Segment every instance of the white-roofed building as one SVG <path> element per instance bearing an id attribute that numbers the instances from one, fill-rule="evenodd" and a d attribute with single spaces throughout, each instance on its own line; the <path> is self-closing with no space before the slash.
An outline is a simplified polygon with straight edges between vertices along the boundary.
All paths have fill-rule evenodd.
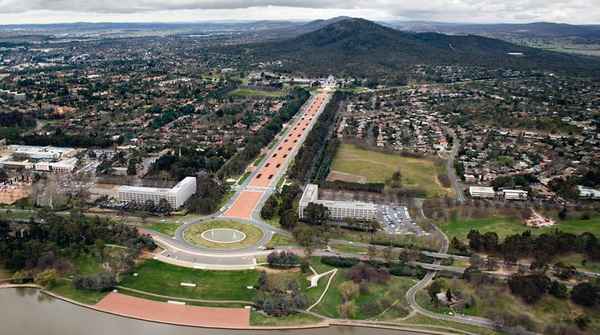
<path id="1" fill-rule="evenodd" d="M 503 197 L 507 200 L 527 200 L 528 196 L 528 192 L 523 190 L 519 190 L 505 189 L 507 190 L 502 190 Z"/>
<path id="2" fill-rule="evenodd" d="M 142 204 L 151 199 L 155 204 L 159 203 L 161 199 L 165 199 L 174 209 L 180 208 L 192 195 L 196 193 L 196 177 L 186 177 L 171 189 L 163 188 L 140 187 L 130 186 L 121 186 L 118 190 L 118 196 L 120 201 L 126 202 L 130 202 L 134 201 L 138 203 Z"/>
<path id="3" fill-rule="evenodd" d="M 600 200 L 600 190 L 598 190 L 587 187 L 578 184 L 577 188 L 579 193 L 579 197 L 583 199 Z"/>
<path id="4" fill-rule="evenodd" d="M 304 219 L 304 211 L 310 203 L 320 204 L 329 209 L 331 219 L 339 221 L 349 218 L 364 220 L 377 220 L 378 214 L 378 206 L 374 204 L 370 203 L 350 201 L 341 201 L 319 200 L 318 197 L 318 185 L 312 184 L 308 184 L 306 187 L 300 200 L 299 209 L 299 217 Z"/>
<path id="5" fill-rule="evenodd" d="M 493 187 L 474 186 L 470 186 L 469 189 L 469 193 L 472 198 L 494 198 L 496 194 L 493 188 Z"/>

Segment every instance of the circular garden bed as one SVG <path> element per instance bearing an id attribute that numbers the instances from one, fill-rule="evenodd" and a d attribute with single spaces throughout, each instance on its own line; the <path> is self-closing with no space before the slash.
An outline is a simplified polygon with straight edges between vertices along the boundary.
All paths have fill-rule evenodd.
<path id="1" fill-rule="evenodd" d="M 191 226 L 185 230 L 183 235 L 186 242 L 201 247 L 216 249 L 240 249 L 250 247 L 258 243 L 263 235 L 262 230 L 250 224 L 227 220 L 215 220 L 196 224 Z"/>

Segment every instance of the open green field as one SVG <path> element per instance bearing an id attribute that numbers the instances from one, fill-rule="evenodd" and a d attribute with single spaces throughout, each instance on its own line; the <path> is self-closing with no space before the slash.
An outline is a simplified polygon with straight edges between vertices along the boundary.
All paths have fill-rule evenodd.
<path id="1" fill-rule="evenodd" d="M 147 260 L 134 270 L 139 276 L 128 275 L 121 281 L 120 286 L 161 295 L 183 298 L 215 300 L 240 300 L 251 301 L 255 294 L 255 290 L 246 288 L 256 284 L 260 273 L 256 271 L 211 271 L 192 269 L 175 266 L 152 260 Z M 195 283 L 197 287 L 182 287 L 180 283 Z"/>
<path id="2" fill-rule="evenodd" d="M 586 232 L 590 232 L 600 237 L 600 216 L 593 217 L 589 220 L 575 219 L 569 219 L 560 221 L 555 225 L 551 227 L 539 228 L 530 228 L 521 223 L 518 219 L 500 216 L 478 219 L 466 219 L 456 218 L 447 223 L 440 223 L 439 227 L 447 234 L 450 239 L 456 237 L 461 240 L 465 240 L 470 230 L 475 229 L 483 233 L 488 232 L 496 232 L 501 238 L 512 234 L 522 233 L 529 230 L 533 233 L 545 233 L 558 229 L 565 232 L 576 234 L 580 234 Z"/>
<path id="3" fill-rule="evenodd" d="M 207 222 L 200 223 L 190 226 L 184 233 L 184 239 L 190 243 L 198 246 L 217 249 L 240 249 L 249 247 L 255 244 L 262 238 L 263 234 L 260 229 L 252 225 L 229 220 L 215 220 Z M 232 229 L 240 231 L 246 235 L 245 239 L 239 242 L 233 243 L 219 243 L 206 240 L 201 236 L 204 231 L 218 228 L 223 228 Z"/>
<path id="4" fill-rule="evenodd" d="M 170 222 L 157 222 L 143 227 L 147 229 L 153 230 L 160 233 L 170 236 L 174 236 L 177 229 L 181 224 L 180 223 Z"/>
<path id="5" fill-rule="evenodd" d="M 239 88 L 234 90 L 229 93 L 230 96 L 243 97 L 280 97 L 284 96 L 288 93 L 283 90 L 268 91 L 264 90 L 259 90 L 247 88 Z"/>
<path id="6" fill-rule="evenodd" d="M 391 312 L 393 308 L 398 317 L 407 315 L 405 299 L 406 291 L 415 284 L 414 278 L 392 276 L 387 284 L 368 284 L 368 293 L 360 293 L 352 300 L 356 307 L 356 313 L 350 318 L 357 319 L 368 319 L 382 317 L 383 314 Z M 340 269 L 336 275 L 329 289 L 324 298 L 319 305 L 315 307 L 314 311 L 329 317 L 340 318 L 340 313 L 338 308 L 342 303 L 342 296 L 338 288 L 343 283 L 348 280 L 346 277 L 347 269 Z M 380 305 L 385 300 L 394 306 L 388 309 Z"/>
<path id="7" fill-rule="evenodd" d="M 438 171 L 433 160 L 422 158 L 413 158 L 362 149 L 352 144 L 345 143 L 340 145 L 336 154 L 331 169 L 334 176 L 336 172 L 355 176 L 357 182 L 363 181 L 377 183 L 384 183 L 391 178 L 394 172 L 400 171 L 402 178 L 402 186 L 411 189 L 419 189 L 424 191 L 428 197 L 443 196 L 449 194 L 451 190 L 444 188 L 438 181 L 437 175 Z"/>
<path id="8" fill-rule="evenodd" d="M 286 246 L 297 245 L 295 240 L 291 237 L 279 234 L 275 234 L 272 238 L 270 242 L 268 243 L 267 247 L 273 248 L 281 246 Z"/>
<path id="9" fill-rule="evenodd" d="M 107 292 L 99 292 L 87 290 L 80 290 L 73 287 L 72 282 L 64 279 L 62 279 L 57 281 L 57 283 L 49 289 L 49 291 L 58 295 L 84 304 L 93 305 L 97 303 L 109 293 Z"/>

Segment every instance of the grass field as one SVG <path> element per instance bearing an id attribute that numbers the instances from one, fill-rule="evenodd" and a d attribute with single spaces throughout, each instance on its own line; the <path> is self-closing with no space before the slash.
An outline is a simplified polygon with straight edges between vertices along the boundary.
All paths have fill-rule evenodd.
<path id="1" fill-rule="evenodd" d="M 406 306 L 405 299 L 405 294 L 408 289 L 415 284 L 415 279 L 406 277 L 396 277 L 392 276 L 388 283 L 382 285 L 376 284 L 368 284 L 368 293 L 361 293 L 352 300 L 357 307 L 356 314 L 351 318 L 356 319 L 367 319 L 380 317 L 384 310 L 378 306 L 385 299 L 390 303 L 395 304 L 395 308 L 399 317 L 407 314 L 403 307 Z M 344 269 L 340 269 L 336 275 L 329 290 L 320 304 L 313 311 L 329 317 L 340 318 L 339 307 L 342 303 L 342 296 L 338 288 L 340 284 L 348 280 L 346 274 L 348 270 Z"/>
<path id="2" fill-rule="evenodd" d="M 100 292 L 85 290 L 79 290 L 73 287 L 72 282 L 67 280 L 61 279 L 52 287 L 49 291 L 58 295 L 66 298 L 71 299 L 84 304 L 93 305 L 97 303 L 109 293 L 107 292 Z"/>
<path id="3" fill-rule="evenodd" d="M 181 224 L 173 222 L 157 222 L 143 227 L 170 236 L 174 236 L 177 229 Z"/>
<path id="4" fill-rule="evenodd" d="M 223 249 L 239 249 L 248 247 L 254 245 L 261 239 L 263 235 L 261 230 L 251 225 L 228 220 L 215 220 L 210 222 L 196 224 L 188 228 L 184 233 L 184 237 L 186 241 L 192 244 L 208 248 Z M 201 236 L 203 232 L 218 228 L 223 228 L 234 229 L 243 232 L 246 236 L 245 240 L 235 243 L 219 243 L 208 241 Z"/>
<path id="5" fill-rule="evenodd" d="M 448 194 L 452 191 L 445 188 L 438 182 L 437 175 L 438 170 L 433 160 L 427 159 L 422 159 L 406 157 L 374 151 L 365 150 L 351 144 L 341 144 L 335 157 L 331 169 L 333 173 L 338 172 L 358 176 L 357 180 L 365 177 L 367 182 L 384 183 L 397 171 L 401 171 L 403 187 L 411 189 L 419 189 L 424 191 L 428 197 L 444 196 Z"/>
<path id="6" fill-rule="evenodd" d="M 260 273 L 256 271 L 210 271 L 185 268 L 171 265 L 148 259 L 134 270 L 139 275 L 136 277 L 132 275 L 126 276 L 120 284 L 121 286 L 161 295 L 184 298 L 215 300 L 241 300 L 252 301 L 256 291 L 246 287 L 255 285 Z M 195 288 L 181 286 L 181 282 L 197 284 Z"/>
<path id="7" fill-rule="evenodd" d="M 536 229 L 527 227 L 517 219 L 513 218 L 499 216 L 480 219 L 462 219 L 458 218 L 452 219 L 447 223 L 440 223 L 439 227 L 447 234 L 450 239 L 456 237 L 462 240 L 466 240 L 466 237 L 470 230 L 475 229 L 483 233 L 488 232 L 496 232 L 500 237 L 523 232 L 529 230 L 533 233 L 539 233 L 550 232 L 556 229 L 566 232 L 576 234 L 580 234 L 584 232 L 591 232 L 600 238 L 600 216 L 593 217 L 589 220 L 573 219 L 569 219 L 562 221 L 558 221 L 558 224 L 550 227 Z"/>
<path id="8" fill-rule="evenodd" d="M 291 237 L 279 234 L 275 234 L 272 238 L 270 242 L 268 243 L 267 247 L 273 248 L 281 246 L 287 246 L 296 245 L 296 244 L 295 240 Z"/>
<path id="9" fill-rule="evenodd" d="M 280 97 L 284 96 L 288 93 L 283 90 L 269 91 L 252 89 L 248 88 L 241 88 L 234 90 L 229 93 L 230 96 L 243 97 Z"/>

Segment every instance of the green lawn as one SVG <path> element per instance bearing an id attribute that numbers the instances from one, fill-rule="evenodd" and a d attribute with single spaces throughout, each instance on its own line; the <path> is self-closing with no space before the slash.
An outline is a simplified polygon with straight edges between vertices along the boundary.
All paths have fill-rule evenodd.
<path id="1" fill-rule="evenodd" d="M 366 150 L 360 148 L 351 144 L 341 144 L 339 147 L 330 170 L 365 177 L 368 182 L 377 182 L 382 183 L 390 179 L 393 173 L 397 171 L 401 171 L 403 188 L 418 189 L 425 191 L 428 197 L 444 196 L 448 194 L 452 191 L 441 186 L 437 179 L 437 168 L 434 161 L 430 159 L 405 157 L 398 155 Z"/>
<path id="2" fill-rule="evenodd" d="M 239 88 L 234 90 L 229 93 L 230 96 L 243 97 L 280 97 L 284 96 L 288 93 L 283 90 L 269 91 L 261 90 L 246 88 Z"/>
<path id="3" fill-rule="evenodd" d="M 96 256 L 88 254 L 83 254 L 71 259 L 74 266 L 74 274 L 81 275 L 92 275 L 103 271 L 100 261 Z"/>
<path id="4" fill-rule="evenodd" d="M 248 247 L 254 245 L 262 238 L 263 234 L 261 230 L 253 225 L 229 220 L 214 220 L 207 222 L 199 223 L 189 227 L 184 233 L 184 237 L 186 241 L 192 244 L 204 247 L 219 249 L 239 249 Z M 245 239 L 239 242 L 233 243 L 219 243 L 206 240 L 202 237 L 202 233 L 209 230 L 218 228 L 223 228 L 232 229 L 240 231 L 246 235 Z"/>
<path id="5" fill-rule="evenodd" d="M 166 235 L 169 236 L 174 236 L 177 229 L 181 224 L 180 223 L 170 222 L 158 222 L 150 225 L 144 226 L 144 228 L 150 229 Z"/>
<path id="6" fill-rule="evenodd" d="M 448 223 L 440 223 L 439 227 L 447 234 L 450 239 L 454 237 L 465 240 L 470 230 L 475 229 L 483 233 L 488 232 L 496 232 L 500 237 L 523 232 L 529 230 L 533 233 L 541 233 L 554 231 L 556 229 L 566 232 L 576 234 L 580 234 L 584 232 L 590 232 L 600 237 L 600 216 L 594 217 L 589 220 L 571 219 L 560 221 L 555 226 L 537 229 L 527 227 L 515 218 L 498 216 L 480 219 L 453 219 Z"/>
<path id="7" fill-rule="evenodd" d="M 279 234 L 275 234 L 272 238 L 270 242 L 268 243 L 267 247 L 273 248 L 281 246 L 287 246 L 296 245 L 296 244 L 295 240 L 291 237 Z"/>
<path id="8" fill-rule="evenodd" d="M 416 283 L 414 279 L 406 277 L 396 277 L 392 276 L 388 283 L 382 285 L 376 284 L 368 284 L 369 289 L 367 294 L 361 293 L 353 300 L 357 308 L 357 314 L 352 318 L 359 319 L 366 319 L 379 317 L 384 310 L 378 306 L 384 299 L 391 303 L 397 302 L 399 310 L 406 305 L 404 297 L 407 290 Z M 319 305 L 315 307 L 314 311 L 329 317 L 339 318 L 340 314 L 338 308 L 342 303 L 342 296 L 338 289 L 339 285 L 348 280 L 346 277 L 347 269 L 340 269 L 334 279 L 329 290 Z M 407 312 L 398 314 L 406 315 Z"/>
<path id="9" fill-rule="evenodd" d="M 84 304 L 93 305 L 97 303 L 109 293 L 107 292 L 100 292 L 85 290 L 79 290 L 73 287 L 71 281 L 66 280 L 62 279 L 57 282 L 49 291 L 58 295 L 66 298 L 71 299 Z"/>
<path id="10" fill-rule="evenodd" d="M 126 276 L 120 284 L 120 286 L 162 295 L 184 298 L 215 300 L 242 300 L 251 301 L 256 291 L 246 288 L 256 284 L 260 273 L 256 271 L 211 271 L 192 269 L 175 266 L 152 260 L 147 260 L 133 271 L 139 275 L 136 277 L 132 275 Z M 196 288 L 182 287 L 181 282 L 197 284 Z"/>

